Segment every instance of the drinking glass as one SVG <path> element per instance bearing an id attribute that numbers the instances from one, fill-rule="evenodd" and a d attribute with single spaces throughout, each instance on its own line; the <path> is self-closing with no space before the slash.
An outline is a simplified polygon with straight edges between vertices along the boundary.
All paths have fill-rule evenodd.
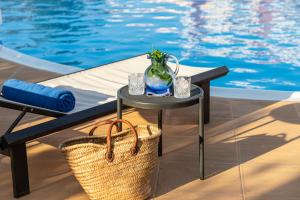
<path id="1" fill-rule="evenodd" d="M 189 77 L 183 76 L 179 76 L 175 78 L 174 83 L 174 97 L 177 98 L 186 98 L 190 97 L 191 83 L 191 78 Z"/>
<path id="2" fill-rule="evenodd" d="M 128 77 L 128 86 L 129 94 L 132 95 L 143 95 L 145 91 L 145 90 L 144 73 L 130 73 Z"/>

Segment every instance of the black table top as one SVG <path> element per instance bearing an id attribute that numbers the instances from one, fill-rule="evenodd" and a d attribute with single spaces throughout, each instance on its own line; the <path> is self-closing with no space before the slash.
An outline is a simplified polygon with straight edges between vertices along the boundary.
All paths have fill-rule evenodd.
<path id="1" fill-rule="evenodd" d="M 191 87 L 191 96 L 187 98 L 176 98 L 173 96 L 169 96 L 159 97 L 155 96 L 139 95 L 130 95 L 128 91 L 128 86 L 121 87 L 118 91 L 118 98 L 121 99 L 123 104 L 133 107 L 137 108 L 148 109 L 165 109 L 178 108 L 190 106 L 199 103 L 199 99 L 204 97 L 203 96 L 203 91 L 200 87 L 193 85 Z"/>

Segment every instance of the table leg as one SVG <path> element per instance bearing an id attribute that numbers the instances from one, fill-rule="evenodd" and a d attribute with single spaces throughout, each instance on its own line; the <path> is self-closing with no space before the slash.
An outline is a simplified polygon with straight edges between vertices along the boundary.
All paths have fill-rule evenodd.
<path id="1" fill-rule="evenodd" d="M 162 119 L 163 111 L 161 110 L 159 110 L 158 115 L 158 127 L 161 131 L 161 134 L 159 139 L 158 148 L 158 156 L 162 156 Z"/>
<path id="2" fill-rule="evenodd" d="M 119 98 L 117 100 L 117 119 L 122 119 L 122 100 L 123 99 Z M 118 129 L 118 131 L 122 131 L 122 123 L 118 123 L 117 125 Z"/>
<path id="3" fill-rule="evenodd" d="M 199 165 L 200 179 L 203 180 L 204 180 L 204 126 L 203 109 L 203 99 L 201 98 L 199 98 L 199 105 L 198 103 L 199 109 L 199 127 L 198 125 L 199 129 Z"/>

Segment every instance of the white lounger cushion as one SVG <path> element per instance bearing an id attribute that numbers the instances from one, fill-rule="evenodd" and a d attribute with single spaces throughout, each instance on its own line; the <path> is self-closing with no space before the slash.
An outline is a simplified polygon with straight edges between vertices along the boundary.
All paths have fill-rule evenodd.
<path id="1" fill-rule="evenodd" d="M 116 97 L 118 89 L 128 84 L 128 75 L 131 73 L 143 73 L 150 64 L 150 60 L 144 55 L 140 56 L 121 61 L 116 62 L 98 67 L 64 76 L 53 79 L 46 81 L 40 83 L 44 85 L 52 87 L 60 87 L 72 91 L 75 96 L 76 100 L 76 104 L 75 109 L 71 113 L 77 112 L 83 110 L 102 104 L 116 100 Z M 202 72 L 208 71 L 213 68 L 192 67 L 180 65 L 179 75 L 188 76 L 192 76 Z M 174 64 L 170 63 L 170 67 L 174 67 Z"/>

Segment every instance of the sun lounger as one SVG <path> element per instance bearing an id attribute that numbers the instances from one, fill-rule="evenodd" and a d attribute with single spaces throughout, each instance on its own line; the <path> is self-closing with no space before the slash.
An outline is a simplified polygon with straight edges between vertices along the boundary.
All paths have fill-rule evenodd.
<path id="1" fill-rule="evenodd" d="M 145 55 L 139 56 L 105 65 L 91 69 L 85 70 L 56 78 L 40 82 L 43 86 L 60 87 L 71 91 L 75 95 L 76 101 L 75 109 L 68 113 L 63 113 L 38 107 L 23 104 L 8 100 L 0 96 L 0 107 L 3 107 L 21 111 L 20 115 L 16 119 L 5 133 L 0 138 L 0 153 L 10 156 L 14 196 L 19 197 L 29 193 L 29 181 L 26 150 L 26 142 L 78 125 L 115 112 L 117 107 L 116 100 L 117 90 L 128 83 L 128 74 L 140 72 L 143 73 L 150 64 Z M 211 68 L 206 68 L 182 66 L 178 75 L 191 76 L 193 83 L 203 88 L 204 92 L 204 119 L 207 124 L 209 121 L 210 82 L 210 81 L 219 77 L 226 75 L 228 71 L 227 67 Z M 27 128 L 13 132 L 14 129 L 22 119 L 26 113 L 33 113 L 41 115 L 55 117 L 53 120 Z"/>

